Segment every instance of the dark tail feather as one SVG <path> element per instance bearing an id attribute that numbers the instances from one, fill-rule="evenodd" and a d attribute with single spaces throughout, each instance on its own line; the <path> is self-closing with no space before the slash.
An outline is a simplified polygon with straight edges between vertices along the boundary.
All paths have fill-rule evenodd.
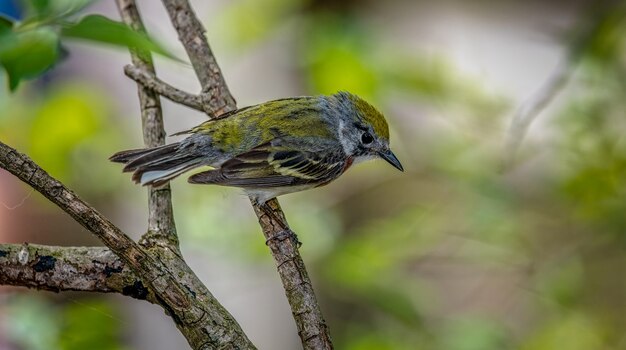
<path id="1" fill-rule="evenodd" d="M 202 165 L 202 158 L 195 154 L 190 154 L 179 149 L 179 143 L 172 144 L 149 149 L 130 150 L 119 152 L 110 157 L 111 161 L 125 164 L 123 172 L 134 172 L 132 178 L 135 182 L 144 185 L 161 186 L 177 176 L 191 169 Z"/>
<path id="2" fill-rule="evenodd" d="M 180 157 L 181 155 L 178 151 L 179 143 L 175 143 L 167 145 L 154 148 L 136 151 L 132 151 L 129 161 L 125 162 L 126 165 L 123 170 L 127 172 L 138 170 L 141 167 L 148 165 L 152 166 L 160 162 L 166 162 Z"/>
<path id="3" fill-rule="evenodd" d="M 116 153 L 109 158 L 110 161 L 118 163 L 127 163 L 136 158 L 153 150 L 151 149 L 133 149 L 135 150 L 131 150 L 121 151 Z"/>

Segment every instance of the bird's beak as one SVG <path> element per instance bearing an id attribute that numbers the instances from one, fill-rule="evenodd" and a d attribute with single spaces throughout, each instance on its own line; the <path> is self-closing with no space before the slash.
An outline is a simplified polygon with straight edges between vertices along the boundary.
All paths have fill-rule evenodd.
<path id="1" fill-rule="evenodd" d="M 403 167 L 398 159 L 393 153 L 391 150 L 387 149 L 385 150 L 379 151 L 378 153 L 380 156 L 382 158 L 399 170 L 404 171 Z"/>

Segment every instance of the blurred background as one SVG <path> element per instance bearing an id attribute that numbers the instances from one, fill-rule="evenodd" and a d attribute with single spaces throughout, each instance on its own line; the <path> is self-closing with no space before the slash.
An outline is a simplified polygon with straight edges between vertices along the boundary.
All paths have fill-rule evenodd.
<path id="1" fill-rule="evenodd" d="M 407 170 L 402 174 L 379 160 L 360 165 L 326 187 L 281 198 L 288 220 L 303 243 L 301 250 L 337 348 L 350 350 L 423 349 L 469 350 L 626 349 L 626 144 L 622 135 L 626 127 L 626 14 L 623 2 L 573 1 L 444 1 L 212 0 L 192 1 L 229 86 L 240 107 L 282 97 L 348 91 L 361 95 L 384 112 L 391 126 L 391 145 Z M 117 151 L 142 146 L 136 84 L 125 77 L 121 68 L 130 61 L 126 50 L 71 40 L 62 41 L 66 57 L 45 74 L 9 92 L 6 76 L 0 75 L 0 139 L 27 154 L 137 239 L 146 229 L 146 192 L 106 158 Z M 182 178 L 172 183 L 176 219 L 182 249 L 190 265 L 260 349 L 299 349 L 300 344 L 275 266 L 246 197 L 236 189 L 191 186 Z M 116 295 L 39 292 L 18 288 L 0 287 L 0 349 L 186 349 L 187 343 L 160 307 Z M 96 245 L 100 244 L 62 212 L 5 171 L 0 171 L 0 242 L 66 245 Z M 176 57 L 187 58 L 160 2 L 137 1 L 150 34 Z M 179 88 L 196 93 L 200 88 L 189 65 L 157 57 L 158 76 Z M 204 115 L 162 99 L 168 135 L 205 121 Z M 516 113 L 545 104 L 523 139 L 524 123 L 509 128 Z M 119 20 L 113 1 L 96 1 L 77 15 L 96 13 Z M 26 16 L 18 1 L 2 0 L 0 11 L 16 19 Z"/>

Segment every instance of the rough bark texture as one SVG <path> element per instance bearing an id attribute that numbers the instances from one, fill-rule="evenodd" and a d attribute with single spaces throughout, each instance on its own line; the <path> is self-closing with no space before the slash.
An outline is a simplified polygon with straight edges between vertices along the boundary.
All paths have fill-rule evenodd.
<path id="1" fill-rule="evenodd" d="M 238 348 L 245 349 L 253 347 L 237 323 L 217 301 L 189 267 L 184 260 L 178 248 L 178 242 L 172 208 L 170 187 L 168 185 L 157 189 L 149 188 L 149 216 L 148 231 L 139 243 L 160 261 L 166 261 L 169 269 L 173 271 L 192 298 L 194 303 L 199 305 L 203 313 L 198 320 L 188 319 L 189 323 L 168 310 L 174 319 L 178 327 L 185 336 L 193 348 Z M 138 90 L 142 119 L 143 134 L 146 147 L 153 147 L 164 144 L 165 134 L 159 96 L 156 92 L 145 86 L 138 84 Z M 134 29 L 142 32 L 146 32 L 134 0 L 117 0 L 118 8 L 123 21 Z M 131 50 L 131 56 L 133 64 L 136 68 L 155 77 L 155 71 L 150 52 L 135 52 Z M 234 326 L 229 331 L 214 325 Z"/>
<path id="2" fill-rule="evenodd" d="M 172 101 L 202 112 L 206 112 L 200 95 L 194 95 L 178 89 L 157 78 L 156 76 L 138 67 L 131 65 L 127 65 L 124 69 L 126 75 L 146 88 L 154 91 L 164 97 Z"/>
<path id="3" fill-rule="evenodd" d="M 332 349 L 333 347 L 328 328 L 326 324 L 315 296 L 312 284 L 308 276 L 303 260 L 298 251 L 299 243 L 294 233 L 289 229 L 284 215 L 277 200 L 271 200 L 262 206 L 254 205 L 254 209 L 257 216 L 267 243 L 275 260 L 280 277 L 295 320 L 304 349 Z"/>
<path id="4" fill-rule="evenodd" d="M 170 249 L 160 249 L 158 254 L 149 254 L 147 250 L 131 239 L 98 212 L 60 182 L 52 177 L 25 155 L 0 142 L 0 167 L 7 170 L 39 192 L 71 216 L 80 224 L 95 235 L 123 261 L 141 280 L 144 286 L 154 293 L 156 301 L 166 310 L 194 349 L 255 349 L 237 323 L 204 287 L 196 291 L 202 284 L 191 270 L 177 254 L 172 254 Z"/>
<path id="5" fill-rule="evenodd" d="M 193 349 L 255 349 L 232 316 L 221 306 L 185 262 L 179 250 L 169 187 L 149 190 L 149 215 L 148 230 L 139 243 L 134 241 L 60 182 L 49 175 L 27 156 L 0 142 L 0 165 L 49 199 L 96 236 L 108 247 L 58 247 L 34 245 L 0 245 L 0 284 L 22 286 L 53 291 L 70 290 L 117 292 L 160 305 L 170 315 Z M 202 92 L 197 96 L 174 88 L 157 78 L 150 54 L 146 52 L 132 52 L 133 66 L 126 67 L 125 73 L 138 83 L 144 138 L 147 148 L 164 144 L 164 132 L 159 95 L 193 108 L 207 112 L 208 116 L 217 115 L 236 109 L 235 101 L 228 89 L 220 70 L 204 36 L 204 30 L 191 8 L 187 0 L 162 0 L 190 58 L 202 87 Z M 316 300 L 310 280 L 298 251 L 299 243 L 289 228 L 278 203 L 275 199 L 261 206 L 252 203 L 280 274 L 305 349 L 332 349 L 329 333 Z M 116 0 L 123 20 L 136 30 L 145 31 L 134 0 Z"/>
<path id="6" fill-rule="evenodd" d="M 31 244 L 6 244 L 0 245 L 0 284 L 5 285 L 23 286 L 31 288 L 56 292 L 63 291 L 79 291 L 117 293 L 148 301 L 155 303 L 154 294 L 145 287 L 140 279 L 110 250 L 104 247 L 62 247 Z"/>
<path id="7" fill-rule="evenodd" d="M 213 115 L 219 115 L 225 112 L 235 109 L 236 104 L 225 82 L 220 69 L 208 44 L 205 37 L 205 30 L 201 23 L 196 16 L 190 5 L 188 0 L 163 0 L 171 20 L 186 51 L 202 87 L 202 91 L 201 95 L 205 106 L 204 110 Z"/>
<path id="8" fill-rule="evenodd" d="M 322 314 L 304 264 L 298 250 L 296 239 L 282 239 L 287 231 L 296 237 L 290 230 L 277 200 L 273 199 L 263 206 L 259 206 L 251 200 L 252 204 L 277 266 L 299 333 L 304 349 L 329 349 L 333 348 L 328 328 Z M 204 91 L 208 91 L 211 98 L 209 105 L 216 115 L 236 109 L 235 99 L 231 95 L 222 76 L 221 71 L 204 36 L 204 29 L 191 8 L 187 0 L 163 0 L 170 17 L 179 37 L 185 48 Z"/>
<path id="9" fill-rule="evenodd" d="M 178 240 L 173 215 L 170 186 L 168 184 L 157 189 L 150 187 L 148 191 L 148 206 L 149 210 L 148 221 L 148 230 L 142 240 L 168 247 L 172 246 L 178 251 Z M 138 84 L 138 94 L 141 110 L 142 127 L 145 146 L 149 148 L 165 144 L 165 135 L 160 98 L 156 92 Z M 136 31 L 146 32 L 134 0 L 117 0 L 116 2 L 123 21 Z M 138 68 L 154 75 L 155 70 L 150 52 L 131 51 L 131 58 L 134 65 Z"/>

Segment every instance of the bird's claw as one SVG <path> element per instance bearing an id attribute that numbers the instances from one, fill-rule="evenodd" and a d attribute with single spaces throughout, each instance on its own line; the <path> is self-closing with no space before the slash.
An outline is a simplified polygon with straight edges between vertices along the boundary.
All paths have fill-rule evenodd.
<path id="1" fill-rule="evenodd" d="M 298 249 L 299 248 L 303 245 L 302 244 L 298 239 L 297 235 L 293 231 L 289 229 L 285 229 L 280 231 L 271 237 L 266 240 L 266 246 L 267 244 L 268 246 L 271 241 L 282 241 L 286 239 L 290 239 L 294 242 Z"/>

